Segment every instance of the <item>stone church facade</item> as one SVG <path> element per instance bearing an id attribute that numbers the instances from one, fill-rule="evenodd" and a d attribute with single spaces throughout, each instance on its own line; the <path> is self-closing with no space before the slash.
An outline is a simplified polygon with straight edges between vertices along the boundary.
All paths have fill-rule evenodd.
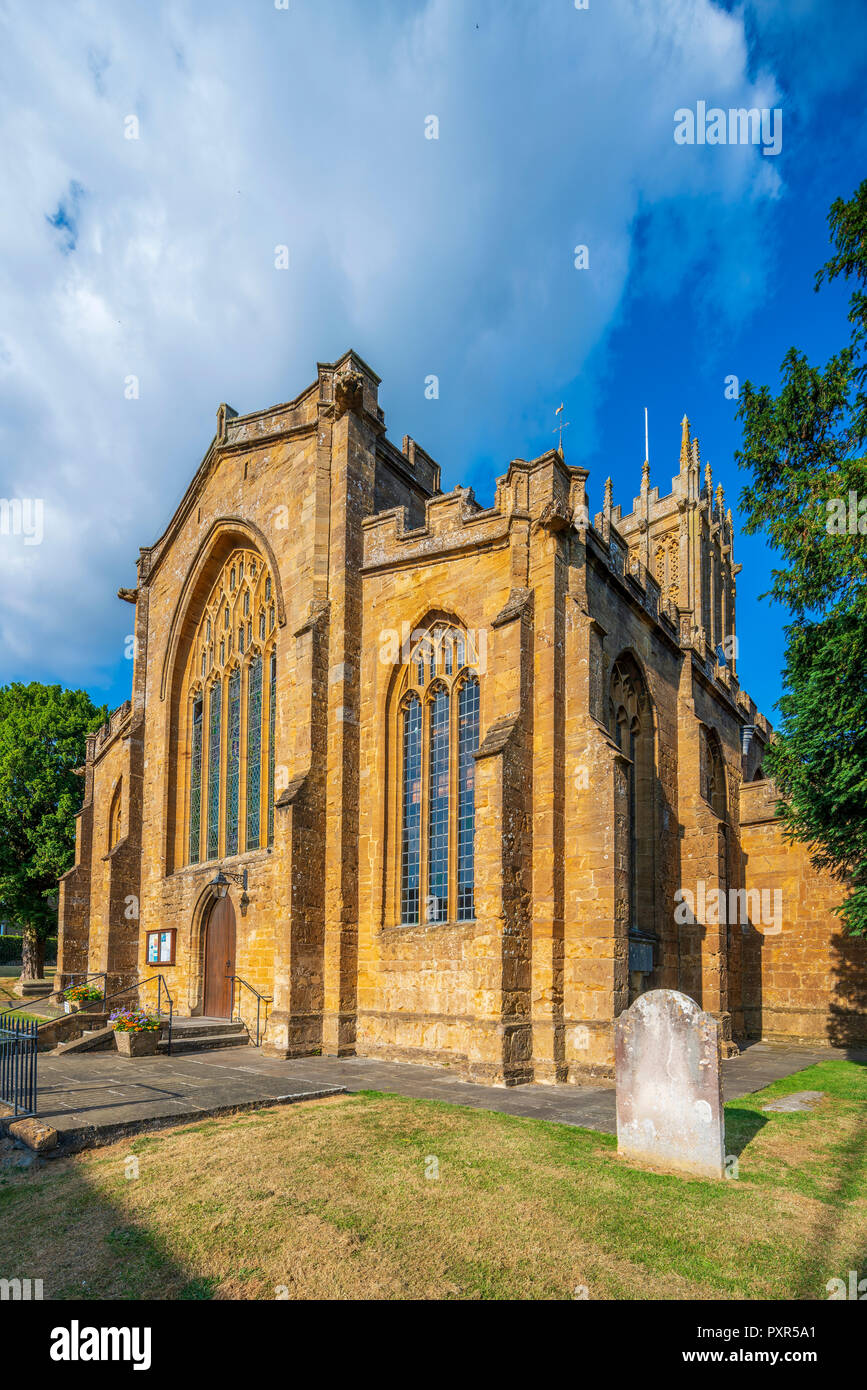
<path id="1" fill-rule="evenodd" d="M 135 610 L 132 697 L 88 743 L 75 865 L 61 881 L 58 985 L 86 972 L 106 972 L 110 991 L 141 981 L 141 1002 L 153 1005 L 160 976 L 179 1015 L 268 1014 L 264 1048 L 272 1055 L 357 1054 L 450 1064 L 472 1078 L 509 1084 L 611 1075 L 614 1017 L 645 988 L 679 988 L 720 1019 L 727 1050 L 750 1035 L 847 1042 L 865 1038 L 865 948 L 842 938 L 832 909 L 842 889 L 816 872 L 805 850 L 784 845 L 761 764 L 771 728 L 737 682 L 733 523 L 684 419 L 671 493 L 651 487 L 646 463 L 631 511 L 623 515 L 606 483 L 603 511 L 589 517 L 586 472 L 555 451 L 509 464 L 487 509 L 464 487 L 441 493 L 439 465 L 413 440 L 388 441 L 375 372 L 349 352 L 291 402 L 242 417 L 221 405 L 214 439 L 163 537 L 139 553 L 136 589 L 119 591 Z M 733 890 L 752 891 L 736 923 L 707 905 Z M 781 890 L 782 923 L 764 920 L 759 890 Z"/>

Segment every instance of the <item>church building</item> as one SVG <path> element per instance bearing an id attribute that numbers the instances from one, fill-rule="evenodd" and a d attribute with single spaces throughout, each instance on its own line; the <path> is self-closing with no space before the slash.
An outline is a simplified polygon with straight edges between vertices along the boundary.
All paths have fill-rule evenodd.
<path id="1" fill-rule="evenodd" d="M 833 910 L 845 888 L 814 868 L 806 847 L 785 844 L 762 759 L 772 730 L 738 682 L 734 524 L 686 419 L 672 441 L 671 491 L 652 488 L 646 461 L 628 514 L 613 504 L 610 480 L 595 518 L 588 512 L 587 469 L 569 465 L 560 449 L 509 463 L 487 508 L 464 486 L 442 493 L 439 465 L 411 438 L 389 441 L 375 373 L 350 351 L 292 401 L 244 416 L 221 404 L 215 437 L 162 537 L 139 552 L 136 588 L 118 591 L 134 612 L 132 696 L 88 742 L 75 864 L 61 882 L 57 985 L 89 972 L 105 972 L 109 992 L 139 982 L 143 1007 L 171 997 L 175 1015 L 266 1020 L 263 1048 L 274 1057 L 353 1054 L 447 1064 L 464 1076 L 495 1083 L 579 1081 L 613 1074 L 613 1020 L 643 990 L 678 988 L 719 1019 L 726 1052 L 757 1036 L 839 1044 L 867 1040 L 867 946 L 844 938 Z"/>

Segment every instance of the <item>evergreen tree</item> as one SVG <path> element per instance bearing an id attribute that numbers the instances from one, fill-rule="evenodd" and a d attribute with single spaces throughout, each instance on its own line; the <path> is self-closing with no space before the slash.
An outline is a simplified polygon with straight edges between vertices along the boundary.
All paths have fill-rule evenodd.
<path id="1" fill-rule="evenodd" d="M 789 838 L 813 845 L 816 863 L 837 873 L 841 880 L 840 915 L 850 935 L 867 934 L 867 458 L 867 179 L 849 201 L 835 200 L 829 213 L 833 256 L 817 273 L 815 291 L 840 277 L 850 283 L 849 342 L 822 367 L 810 365 L 804 353 L 792 347 L 782 362 L 780 391 L 745 384 L 738 413 L 743 422 L 743 447 L 735 457 L 753 475 L 741 498 L 748 533 L 764 529 L 782 563 L 773 572 L 771 595 L 789 608 L 780 726 L 769 750 L 769 764 L 781 796 L 780 810 Z"/>

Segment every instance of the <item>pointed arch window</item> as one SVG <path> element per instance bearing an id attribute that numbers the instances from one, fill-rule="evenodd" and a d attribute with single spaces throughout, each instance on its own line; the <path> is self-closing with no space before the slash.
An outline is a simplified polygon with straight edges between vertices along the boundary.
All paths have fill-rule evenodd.
<path id="1" fill-rule="evenodd" d="M 112 799 L 109 812 L 108 831 L 108 848 L 109 852 L 120 842 L 121 836 L 122 792 L 122 778 L 116 786 Z"/>
<path id="2" fill-rule="evenodd" d="M 190 661 L 185 674 L 185 733 L 182 743 L 190 758 L 185 805 L 177 778 L 181 817 L 176 838 L 176 859 L 191 864 L 264 848 L 266 825 L 269 845 L 273 837 L 274 736 L 276 728 L 276 656 L 273 634 L 266 638 L 263 622 L 258 624 L 258 642 L 254 642 L 254 613 L 265 613 L 265 594 L 274 592 L 270 574 L 255 553 L 236 550 L 228 557 L 214 583 L 192 640 Z M 263 700 L 266 671 L 268 675 L 267 742 Z M 199 679 L 207 679 L 206 690 L 196 689 Z M 213 633 L 214 645 L 202 646 Z M 262 798 L 267 787 L 268 803 Z"/>
<path id="3" fill-rule="evenodd" d="M 654 793 L 655 781 L 653 724 L 650 700 L 643 675 L 636 662 L 628 653 L 614 663 L 609 690 L 609 717 L 611 734 L 625 758 L 625 808 L 623 845 L 619 861 L 625 871 L 626 907 L 629 931 L 652 933 L 655 928 L 655 858 Z"/>
<path id="4" fill-rule="evenodd" d="M 700 729 L 700 784 L 701 794 L 722 821 L 727 819 L 727 798 L 725 766 L 718 734 L 715 730 L 702 725 Z"/>
<path id="5" fill-rule="evenodd" d="M 464 633 L 446 626 L 427 631 L 411 653 L 397 688 L 397 749 L 398 787 L 395 804 L 398 869 L 395 916 L 403 926 L 474 919 L 475 755 L 479 746 L 480 686 L 471 647 Z"/>

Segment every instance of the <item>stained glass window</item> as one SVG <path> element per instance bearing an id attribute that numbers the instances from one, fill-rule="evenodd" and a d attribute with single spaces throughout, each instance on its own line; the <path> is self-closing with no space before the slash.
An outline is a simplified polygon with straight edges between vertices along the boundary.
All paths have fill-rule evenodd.
<path id="1" fill-rule="evenodd" d="M 220 762 L 222 688 L 218 679 L 211 688 L 209 698 L 208 790 L 207 856 L 209 860 L 218 857 L 219 851 Z"/>
<path id="2" fill-rule="evenodd" d="M 440 686 L 434 693 L 430 708 L 428 827 L 428 875 L 426 921 L 431 922 L 444 922 L 448 917 L 449 765 L 449 713 L 450 703 L 448 691 Z"/>
<path id="3" fill-rule="evenodd" d="M 203 705 L 201 697 L 193 701 L 192 714 L 192 739 L 190 793 L 189 848 L 189 862 L 194 865 L 200 861 L 201 798 L 202 749 L 202 735 Z"/>
<path id="4" fill-rule="evenodd" d="M 199 679 L 208 681 L 208 690 L 189 694 L 191 771 L 184 794 L 189 800 L 177 808 L 184 827 L 179 853 L 192 864 L 255 849 L 273 840 L 275 799 L 273 754 L 276 728 L 276 659 L 272 650 L 265 656 L 253 646 L 255 639 L 264 642 L 275 621 L 273 578 L 256 554 L 240 547 L 226 557 L 203 605 L 191 640 L 186 679 L 186 691 Z M 263 766 L 266 732 L 270 732 L 269 766 Z"/>
<path id="5" fill-rule="evenodd" d="M 401 859 L 401 923 L 409 925 L 419 923 L 420 891 L 421 774 L 422 724 L 421 702 L 413 693 L 403 709 L 403 803 Z"/>
<path id="6" fill-rule="evenodd" d="M 268 846 L 272 845 L 274 838 L 275 775 L 276 694 L 277 689 L 276 670 L 276 653 L 272 651 L 270 662 L 269 691 L 269 742 L 268 765 Z"/>
<path id="7" fill-rule="evenodd" d="M 250 664 L 248 675 L 247 708 L 246 845 L 247 851 L 259 848 L 260 838 L 261 745 L 262 699 L 262 658 L 257 654 Z"/>
<path id="8" fill-rule="evenodd" d="M 231 856 L 238 853 L 239 791 L 240 769 L 240 671 L 235 668 L 229 680 L 228 694 L 227 755 L 226 786 L 226 855 Z"/>
<path id="9" fill-rule="evenodd" d="M 474 919 L 474 844 L 475 816 L 474 785 L 475 763 L 474 754 L 478 747 L 479 735 L 479 681 L 471 676 L 460 686 L 458 717 L 458 828 L 457 851 L 457 920 L 470 920 Z"/>
<path id="10" fill-rule="evenodd" d="M 403 677 L 397 729 L 400 786 L 396 797 L 398 816 L 399 896 L 395 916 L 404 925 L 474 920 L 475 755 L 480 742 L 480 681 L 466 670 L 467 635 L 454 627 L 438 627 L 422 634 L 410 653 Z"/>

